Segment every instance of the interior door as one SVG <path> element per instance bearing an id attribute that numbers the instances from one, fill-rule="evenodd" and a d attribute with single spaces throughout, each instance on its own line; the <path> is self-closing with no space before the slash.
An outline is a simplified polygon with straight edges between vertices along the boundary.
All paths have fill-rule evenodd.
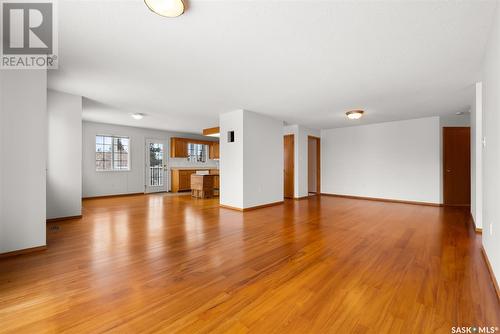
<path id="1" fill-rule="evenodd" d="M 167 166 L 167 156 L 166 151 L 167 145 L 166 141 L 153 139 L 147 139 L 146 142 L 146 188 L 145 186 L 146 193 L 159 192 L 163 192 L 168 191 Z"/>
<path id="2" fill-rule="evenodd" d="M 285 135 L 284 138 L 284 198 L 294 198 L 294 134 L 290 135 Z"/>
<path id="3" fill-rule="evenodd" d="M 313 193 L 320 194 L 320 174 L 321 176 L 320 167 L 320 138 L 312 136 L 308 136 L 308 193 Z"/>
<path id="4" fill-rule="evenodd" d="M 443 182 L 444 204 L 462 206 L 470 205 L 470 196 L 471 191 L 470 184 L 470 127 L 443 127 Z"/>

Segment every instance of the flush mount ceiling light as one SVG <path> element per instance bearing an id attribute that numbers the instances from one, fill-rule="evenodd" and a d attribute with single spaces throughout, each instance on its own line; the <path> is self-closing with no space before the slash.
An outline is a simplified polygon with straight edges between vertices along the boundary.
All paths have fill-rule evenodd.
<path id="1" fill-rule="evenodd" d="M 203 135 L 206 136 L 216 137 L 220 137 L 220 128 L 218 127 L 215 127 L 211 128 L 203 129 Z"/>
<path id="2" fill-rule="evenodd" d="M 132 116 L 131 117 L 135 119 L 135 120 L 139 120 L 143 119 L 145 115 L 142 113 L 134 113 L 130 115 Z"/>
<path id="3" fill-rule="evenodd" d="M 161 16 L 168 17 L 172 17 L 170 18 L 181 16 L 184 12 L 185 8 L 184 4 L 182 0 L 143 0 L 148 8 L 155 13 Z"/>
<path id="4" fill-rule="evenodd" d="M 364 112 L 363 110 L 353 110 L 346 112 L 346 115 L 348 119 L 350 119 L 354 120 L 359 119 L 363 116 Z"/>

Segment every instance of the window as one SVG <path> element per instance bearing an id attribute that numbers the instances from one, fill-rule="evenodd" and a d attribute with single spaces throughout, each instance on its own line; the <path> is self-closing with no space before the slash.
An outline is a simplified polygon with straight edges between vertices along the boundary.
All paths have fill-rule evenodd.
<path id="1" fill-rule="evenodd" d="M 202 144 L 188 143 L 188 160 L 192 162 L 206 162 L 207 149 L 208 145 Z"/>
<path id="2" fill-rule="evenodd" d="M 96 135 L 96 171 L 117 171 L 130 170 L 130 154 L 129 150 L 130 146 L 130 139 L 127 137 L 110 136 Z"/>

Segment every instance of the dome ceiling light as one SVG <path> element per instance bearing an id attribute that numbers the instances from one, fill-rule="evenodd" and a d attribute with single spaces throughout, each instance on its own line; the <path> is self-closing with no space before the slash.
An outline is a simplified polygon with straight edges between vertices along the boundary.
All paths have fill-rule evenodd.
<path id="1" fill-rule="evenodd" d="M 132 113 L 134 114 L 130 114 L 132 118 L 134 118 L 136 120 L 140 120 L 144 118 L 145 114 L 141 113 Z"/>
<path id="2" fill-rule="evenodd" d="M 348 119 L 355 120 L 359 119 L 363 116 L 364 112 L 363 110 L 352 110 L 347 112 L 346 111 L 346 115 Z"/>
<path id="3" fill-rule="evenodd" d="M 153 12 L 161 16 L 173 18 L 182 15 L 184 12 L 185 8 L 184 4 L 182 0 L 144 0 L 147 7 Z"/>

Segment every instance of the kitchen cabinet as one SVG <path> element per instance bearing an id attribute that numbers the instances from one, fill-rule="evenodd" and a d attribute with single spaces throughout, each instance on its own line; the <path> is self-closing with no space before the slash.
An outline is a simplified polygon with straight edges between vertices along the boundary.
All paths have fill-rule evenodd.
<path id="1" fill-rule="evenodd" d="M 192 189 L 191 184 L 191 175 L 196 173 L 196 171 L 208 171 L 208 175 L 213 175 L 214 188 L 219 189 L 219 169 L 209 169 L 205 168 L 193 169 L 189 169 L 175 168 L 171 170 L 171 191 L 174 192 L 189 191 Z"/>
<path id="2" fill-rule="evenodd" d="M 183 138 L 177 138 L 173 137 L 171 138 L 170 147 L 170 157 L 175 158 L 187 158 L 188 156 L 188 143 L 187 139 Z"/>
<path id="3" fill-rule="evenodd" d="M 196 173 L 196 170 L 192 170 L 174 169 L 172 171 L 171 184 L 172 192 L 188 191 L 191 190 L 191 175 Z"/>
<path id="4" fill-rule="evenodd" d="M 212 142 L 210 143 L 209 158 L 212 159 L 218 160 L 220 157 L 219 150 L 219 146 L 220 148 L 219 142 Z"/>
<path id="5" fill-rule="evenodd" d="M 191 177 L 191 182 L 192 196 L 198 198 L 210 198 L 214 196 L 214 177 L 219 175 L 202 175 L 192 174 Z"/>
<path id="6" fill-rule="evenodd" d="M 209 148 L 209 159 L 219 159 L 219 142 L 206 141 L 202 140 L 192 139 L 186 138 L 172 137 L 170 143 L 170 157 L 175 158 L 188 158 L 188 143 L 207 145 Z"/>
<path id="7" fill-rule="evenodd" d="M 196 171 L 186 170 L 180 170 L 179 173 L 179 188 L 181 191 L 184 190 L 189 190 L 191 189 L 191 185 L 190 181 L 191 175 L 196 173 Z"/>
<path id="8" fill-rule="evenodd" d="M 219 179 L 219 170 L 217 169 L 213 169 L 209 171 L 210 175 L 213 175 L 214 177 L 214 187 L 215 189 L 219 189 L 220 184 Z"/>

